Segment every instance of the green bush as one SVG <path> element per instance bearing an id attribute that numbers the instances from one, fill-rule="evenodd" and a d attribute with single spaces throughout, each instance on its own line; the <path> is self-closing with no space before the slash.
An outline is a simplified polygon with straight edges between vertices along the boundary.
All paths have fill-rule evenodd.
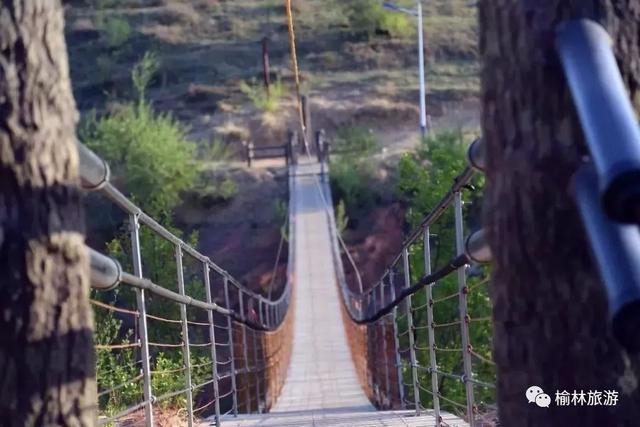
<path id="1" fill-rule="evenodd" d="M 375 171 L 368 158 L 378 145 L 374 135 L 365 129 L 356 127 L 347 127 L 338 130 L 334 142 L 337 153 L 332 161 L 330 169 L 330 182 L 334 200 L 343 200 L 346 213 L 365 207 L 373 200 L 374 192 L 371 185 L 375 178 Z"/>
<path id="2" fill-rule="evenodd" d="M 146 52 L 142 59 L 133 67 L 131 75 L 133 84 L 138 96 L 139 103 L 143 103 L 145 99 L 146 89 L 159 68 L 159 61 L 156 54 L 152 52 Z"/>
<path id="3" fill-rule="evenodd" d="M 399 165 L 398 194 L 407 207 L 407 220 L 413 230 L 451 188 L 455 178 L 466 168 L 466 152 L 468 143 L 460 133 L 446 132 L 425 139 L 417 151 L 403 156 Z M 430 229 L 434 239 L 431 243 L 432 262 L 434 271 L 441 267 L 456 255 L 454 218 L 450 208 Z M 474 352 L 491 359 L 492 326 L 489 321 L 470 323 L 469 332 Z M 484 318 L 491 315 L 491 304 L 486 283 L 468 294 L 468 312 L 472 319 Z M 435 324 L 447 324 L 458 320 L 458 298 L 452 298 L 438 303 L 433 312 Z M 459 402 L 465 402 L 465 384 L 440 375 L 439 380 L 440 393 L 448 399 Z M 439 349 L 459 348 L 461 344 L 459 327 L 436 328 L 436 343 Z M 459 374 L 462 370 L 461 352 L 437 352 L 437 363 L 441 371 Z M 411 283 L 416 283 L 424 273 L 423 247 L 421 242 L 410 249 Z M 454 294 L 458 291 L 457 275 L 452 274 L 439 281 L 433 288 L 433 299 L 440 299 Z M 469 230 L 470 220 L 481 203 L 481 191 L 470 192 L 464 191 L 465 229 Z M 495 368 L 488 364 L 474 361 L 474 371 L 477 380 L 489 383 L 495 383 Z M 495 402 L 494 391 L 476 387 L 476 401 L 480 406 Z M 414 326 L 426 328 L 426 312 L 418 309 L 414 314 Z M 417 358 L 420 366 L 430 366 L 428 351 L 418 351 Z M 422 348 L 428 348 L 427 334 L 417 334 L 416 345 Z M 414 295 L 413 305 L 420 306 L 426 304 L 424 292 Z M 431 396 L 423 392 L 421 399 L 424 407 L 432 407 Z M 480 191 L 483 186 L 483 177 L 477 177 L 471 182 Z M 430 374 L 420 373 L 420 384 L 430 384 Z M 454 412 L 458 409 L 441 399 L 442 408 Z M 479 278 L 468 278 L 468 284 L 470 288 L 478 284 Z M 405 381 L 410 382 L 411 370 L 404 370 Z M 400 331 L 406 330 L 406 320 L 399 324 Z M 402 336 L 400 346 L 406 346 L 406 336 Z"/>
<path id="4" fill-rule="evenodd" d="M 405 14 L 383 9 L 382 3 L 377 0 L 354 0 L 347 8 L 347 13 L 351 27 L 357 31 L 365 32 L 370 38 L 378 32 L 387 33 L 392 37 L 397 38 L 409 37 L 415 33 L 415 27 Z"/>
<path id="5" fill-rule="evenodd" d="M 103 32 L 109 47 L 113 48 L 117 48 L 121 47 L 128 42 L 132 34 L 132 29 L 128 21 L 122 18 L 116 17 L 106 17 L 103 15 L 99 17 L 98 24 L 98 28 Z"/>
<path id="6" fill-rule="evenodd" d="M 336 224 L 337 230 L 339 235 L 342 235 L 348 226 L 349 219 L 346 213 L 346 206 L 344 200 L 340 200 L 336 206 L 335 217 Z"/>
<path id="7" fill-rule="evenodd" d="M 130 382 L 139 375 L 140 367 L 135 361 L 136 348 L 118 350 L 114 351 L 107 349 L 98 348 L 96 352 L 96 364 L 99 397 L 100 406 L 107 415 L 112 415 L 141 400 L 143 395 L 140 381 Z M 132 331 L 128 331 L 124 334 L 119 333 L 123 322 L 114 318 L 111 312 L 106 312 L 102 310 L 96 310 L 95 324 L 100 326 L 95 328 L 94 339 L 96 345 L 126 344 L 130 342 Z M 117 387 L 124 384 L 124 387 Z"/>
<path id="8" fill-rule="evenodd" d="M 339 151 L 343 156 L 350 156 L 356 159 L 368 156 L 375 150 L 378 144 L 376 139 L 370 131 L 364 128 L 358 127 L 346 127 L 338 129 L 335 139 L 335 149 Z"/>
<path id="9" fill-rule="evenodd" d="M 241 92 L 245 94 L 256 108 L 265 112 L 274 112 L 280 104 L 280 101 L 284 95 L 285 89 L 280 79 L 270 85 L 269 94 L 261 81 L 260 83 L 253 79 L 250 83 L 242 82 L 240 85 Z"/>
<path id="10" fill-rule="evenodd" d="M 195 145 L 186 139 L 186 129 L 169 115 L 155 114 L 148 104 L 142 103 L 136 106 L 126 104 L 113 113 L 99 119 L 90 120 L 83 130 L 82 138 L 84 142 L 110 164 L 115 177 L 122 180 L 127 193 L 131 195 L 144 211 L 156 217 L 170 212 L 179 201 L 181 192 L 193 186 L 198 172 L 197 163 L 194 159 Z"/>
<path id="11" fill-rule="evenodd" d="M 155 113 L 144 98 L 145 90 L 157 67 L 155 57 L 148 53 L 132 72 L 132 79 L 138 94 L 138 102 L 122 106 L 109 114 L 99 118 L 94 114 L 84 121 L 80 131 L 81 140 L 110 164 L 115 182 L 139 207 L 192 247 L 197 247 L 198 233 L 186 235 L 172 225 L 172 215 L 184 192 L 196 186 L 200 163 L 195 160 L 195 145 L 186 140 L 186 129 L 170 116 Z M 160 286 L 176 291 L 175 244 L 164 239 L 144 225 L 140 230 L 140 243 L 144 276 Z M 108 390 L 139 375 L 140 366 L 134 363 L 137 349 L 97 350 L 97 373 L 100 390 Z M 166 372 L 182 368 L 182 355 L 180 350 L 160 352 L 154 350 L 152 357 L 152 370 L 157 371 L 152 377 L 153 394 L 157 396 L 185 388 L 184 372 Z M 142 400 L 142 387 L 139 383 L 127 385 L 100 396 L 100 410 L 106 414 L 113 414 Z M 131 332 L 122 333 L 122 323 L 98 309 L 96 313 L 96 344 L 114 344 L 131 341 Z M 125 271 L 133 271 L 129 231 L 125 227 L 114 230 L 116 237 L 107 243 L 107 253 L 120 261 Z M 201 263 L 184 255 L 184 276 L 186 293 L 196 299 L 205 300 L 205 292 Z M 163 298 L 148 293 L 146 304 L 147 313 L 175 320 L 180 319 L 180 306 Z M 211 367 L 204 348 L 192 350 L 192 384 L 197 385 L 211 378 Z M 161 343 L 180 343 L 182 331 L 173 324 L 161 323 L 148 328 L 149 341 Z M 94 298 L 112 304 L 135 307 L 134 294 L 118 287 L 114 292 L 94 293 Z M 225 197 L 231 197 L 237 191 L 234 182 L 226 177 L 216 189 Z M 162 403 L 163 407 L 183 405 L 184 395 L 179 395 Z M 195 342 L 208 341 L 205 331 L 190 331 Z"/>

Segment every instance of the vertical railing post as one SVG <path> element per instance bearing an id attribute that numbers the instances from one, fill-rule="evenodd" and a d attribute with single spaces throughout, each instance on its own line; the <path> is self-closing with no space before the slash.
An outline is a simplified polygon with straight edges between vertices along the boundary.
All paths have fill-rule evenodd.
<path id="1" fill-rule="evenodd" d="M 185 304 L 181 304 L 180 309 L 182 328 L 183 363 L 185 371 L 186 385 L 187 388 L 186 393 L 187 401 L 188 423 L 189 427 L 193 427 L 193 404 L 191 371 L 189 337 L 187 318 L 187 309 Z M 184 276 L 182 258 L 182 249 L 180 245 L 175 245 L 175 255 L 177 272 L 178 292 L 183 296 L 185 295 Z"/>
<path id="2" fill-rule="evenodd" d="M 474 395 L 472 379 L 472 370 L 471 359 L 469 351 L 469 333 L 467 311 L 467 298 L 466 275 L 464 267 L 457 270 L 458 277 L 459 303 L 459 311 L 461 330 L 461 340 L 463 361 L 464 373 L 464 380 L 466 392 L 467 408 L 470 426 L 474 427 L 475 423 L 474 406 Z M 462 196 L 459 191 L 454 194 L 456 245 L 457 254 L 464 254 L 464 232 L 462 202 Z"/>
<path id="3" fill-rule="evenodd" d="M 310 104 L 309 99 L 307 95 L 303 95 L 301 98 L 303 112 L 304 130 L 304 137 L 303 135 L 305 152 L 306 156 L 310 154 L 310 149 L 309 145 L 313 135 L 312 130 L 311 117 L 310 108 Z"/>
<path id="4" fill-rule="evenodd" d="M 145 299 L 145 291 L 142 289 L 136 289 L 137 308 L 139 313 L 138 325 L 140 340 L 142 358 L 143 386 L 144 398 L 146 402 L 145 407 L 145 427 L 154 427 L 153 408 L 153 402 L 154 398 L 152 392 L 150 358 L 148 343 L 148 336 L 147 321 Z M 134 273 L 138 278 L 143 278 L 140 246 L 139 229 L 140 227 L 138 214 L 130 214 L 130 234 L 132 247 L 133 267 Z"/>
<path id="5" fill-rule="evenodd" d="M 261 395 L 260 378 L 260 372 L 258 354 L 256 334 L 256 330 L 252 330 L 253 349 L 254 365 L 254 370 L 256 385 L 256 392 L 257 412 L 262 413 Z"/>
<path id="6" fill-rule="evenodd" d="M 405 407 L 404 391 L 404 387 L 402 374 L 402 370 L 399 339 L 397 327 L 397 306 L 393 308 L 392 320 L 394 340 L 396 359 L 395 363 L 396 365 L 398 381 L 398 386 L 400 401 L 403 408 Z M 394 273 L 392 267 L 388 272 L 390 280 L 391 296 L 392 302 L 395 298 L 396 292 L 395 293 Z"/>
<path id="7" fill-rule="evenodd" d="M 379 404 L 379 393 L 378 356 L 375 345 L 372 350 L 371 359 L 372 359 L 371 368 L 371 389 L 375 397 L 375 401 Z M 371 309 L 370 315 L 373 315 L 377 311 L 376 296 L 375 288 L 371 288 L 367 293 L 370 302 L 367 304 Z M 376 343 L 379 341 L 378 332 L 378 326 L 376 321 L 368 325 L 371 332 L 371 342 Z"/>
<path id="8" fill-rule="evenodd" d="M 390 389 L 389 366 L 387 346 L 387 316 L 383 316 L 380 323 L 382 328 L 382 342 L 384 357 L 385 386 L 385 396 L 386 400 L 390 400 Z M 384 276 L 380 283 L 380 290 L 381 308 L 384 308 L 385 304 L 384 281 Z"/>
<path id="9" fill-rule="evenodd" d="M 233 403 L 233 413 L 237 418 L 238 412 L 237 389 L 236 379 L 235 356 L 234 344 L 233 335 L 233 322 L 231 316 L 227 316 L 228 333 L 231 364 L 231 375 Z M 230 302 L 228 286 L 228 278 L 226 275 L 223 282 L 225 298 L 226 308 L 231 310 L 231 306 Z"/>
<path id="10" fill-rule="evenodd" d="M 412 306 L 412 297 L 408 296 L 406 300 L 408 332 L 411 366 L 412 380 L 414 395 L 414 400 L 416 416 L 419 416 L 421 408 L 418 378 L 416 353 L 415 352 L 415 345 Z M 404 281 L 405 288 L 411 287 L 411 282 L 409 261 L 408 248 L 405 248 L 402 255 L 403 259 Z"/>
<path id="11" fill-rule="evenodd" d="M 433 327 L 434 322 L 433 317 L 433 297 L 432 295 L 434 283 L 425 287 L 426 298 L 428 341 L 430 364 L 430 370 L 432 382 L 433 405 L 436 422 L 436 427 L 440 427 L 441 423 L 439 399 L 439 388 L 437 372 L 437 365 L 435 349 L 435 335 Z M 425 227 L 423 232 L 424 252 L 424 260 L 425 276 L 430 275 L 432 271 L 431 266 L 430 235 L 429 227 Z"/>
<path id="12" fill-rule="evenodd" d="M 220 409 L 219 398 L 218 369 L 215 334 L 214 317 L 213 310 L 208 310 L 209 336 L 211 344 L 212 373 L 213 377 L 213 384 L 215 403 L 215 418 L 216 426 L 220 426 Z M 204 280 L 207 303 L 211 304 L 213 300 L 212 296 L 210 278 L 210 265 L 205 261 L 203 265 L 204 269 Z"/>
<path id="13" fill-rule="evenodd" d="M 244 324 L 240 324 L 241 328 L 242 345 L 244 365 L 245 391 L 246 405 L 247 409 L 247 413 L 251 413 L 251 400 L 250 391 L 249 370 L 248 351 L 247 344 L 246 331 L 246 327 Z M 239 291 L 239 308 L 241 317 L 245 319 L 244 304 L 244 298 L 242 292 L 243 291 Z"/>

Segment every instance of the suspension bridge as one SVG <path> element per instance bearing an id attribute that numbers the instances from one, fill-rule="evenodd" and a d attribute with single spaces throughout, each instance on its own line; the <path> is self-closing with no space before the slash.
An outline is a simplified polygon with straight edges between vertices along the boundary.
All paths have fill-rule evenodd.
<path id="1" fill-rule="evenodd" d="M 140 349 L 140 375 L 133 380 L 140 383 L 145 399 L 117 413 L 101 418 L 101 424 L 129 425 L 132 415 L 144 413 L 141 423 L 154 426 L 154 406 L 182 394 L 185 398 L 188 424 L 252 426 L 319 425 L 380 426 L 470 425 L 469 419 L 439 410 L 437 380 L 430 385 L 420 383 L 417 368 L 430 369 L 437 376 L 435 360 L 430 368 L 419 366 L 416 355 L 420 350 L 413 336 L 417 331 L 412 324 L 411 298 L 399 309 L 400 302 L 411 293 L 407 256 L 411 247 L 427 235 L 414 233 L 379 283 L 364 288 L 359 274 L 355 291 L 347 282 L 343 265 L 343 253 L 348 254 L 336 227 L 324 153 L 315 158 L 291 159 L 289 167 L 289 204 L 288 233 L 290 249 L 287 282 L 279 298 L 270 300 L 244 287 L 219 266 L 171 233 L 141 211 L 109 182 L 109 169 L 100 158 L 81 145 L 81 172 L 85 188 L 101 192 L 129 215 L 134 273 L 125 273 L 115 260 L 92 251 L 92 278 L 95 289 L 110 290 L 119 285 L 135 288 L 137 308 L 129 310 L 95 301 L 96 310 L 106 310 L 136 317 L 138 336 L 129 344 L 102 344 L 98 351 L 118 351 L 132 347 Z M 146 227 L 175 247 L 176 277 L 175 291 L 144 278 L 140 238 L 140 227 Z M 470 150 L 471 165 L 463 171 L 448 194 L 421 228 L 426 230 L 448 207 L 454 207 L 460 245 L 462 241 L 461 193 L 483 161 L 479 139 Z M 181 348 L 184 363 L 182 368 L 163 371 L 153 367 L 154 349 Z M 181 343 L 162 343 L 148 339 L 155 322 L 173 323 L 181 327 Z M 206 381 L 194 385 L 195 369 L 191 352 L 198 347 L 209 347 L 211 373 Z M 146 298 L 162 298 L 180 305 L 180 320 L 148 313 Z M 460 256 L 437 274 L 441 276 L 460 270 L 460 288 L 451 297 L 466 298 L 464 268 L 470 259 L 462 248 Z M 167 374 L 183 376 L 185 387 L 158 395 L 153 386 L 153 377 Z M 195 280 L 204 288 L 207 300 L 201 301 L 186 293 L 185 283 Z M 469 241 L 469 251 L 480 255 L 485 249 L 477 232 Z M 420 392 L 434 395 L 435 408 L 427 410 L 421 406 Z M 99 391 L 105 397 L 129 383 L 122 383 Z M 467 373 L 443 373 L 463 382 Z M 197 402 L 196 394 L 210 396 L 207 402 Z M 429 334 L 430 351 L 436 350 L 433 334 Z M 196 311 L 206 311 L 208 320 L 203 322 Z M 326 147 L 319 131 L 317 147 Z M 420 307 L 432 316 L 432 305 Z M 464 335 L 469 323 L 459 322 Z M 464 410 L 467 402 L 453 402 Z"/>
<path id="2" fill-rule="evenodd" d="M 128 218 L 131 272 L 126 272 L 116 260 L 91 249 L 92 285 L 97 290 L 127 289 L 135 291 L 135 308 L 93 300 L 94 308 L 130 319 L 135 325 L 135 335 L 125 342 L 97 343 L 98 352 L 136 351 L 135 376 L 119 384 L 98 384 L 98 397 L 108 401 L 110 395 L 126 387 L 137 387 L 140 398 L 101 415 L 99 425 L 154 427 L 160 408 L 169 406 L 183 414 L 186 425 L 275 426 L 482 426 L 488 407 L 482 396 L 495 387 L 486 374 L 494 365 L 489 353 L 475 349 L 471 329 L 479 323 L 492 321 L 489 315 L 470 312 L 468 302 L 485 290 L 488 280 L 467 267 L 492 260 L 483 230 L 465 234 L 465 195 L 474 191 L 473 178 L 486 168 L 482 138 L 469 147 L 468 163 L 417 228 L 409 234 L 400 251 L 376 283 L 364 283 L 338 231 L 327 176 L 330 167 L 322 132 L 317 132 L 317 159 L 289 157 L 288 162 L 289 208 L 287 233 L 289 248 L 287 279 L 279 294 L 271 299 L 241 284 L 228 272 L 144 213 L 110 182 L 108 164 L 79 143 L 81 179 L 84 189 L 102 194 L 124 212 Z M 593 64 L 575 61 L 574 45 L 597 44 L 602 30 L 580 21 L 569 28 L 566 46 L 560 45 L 567 71 L 599 68 L 602 75 L 611 75 L 615 62 L 610 50 L 598 50 L 605 58 L 593 56 Z M 141 241 L 142 229 L 173 248 L 176 278 L 153 282 Z M 433 241 L 432 226 L 447 217 L 452 224 L 455 253 L 445 262 L 432 266 Z M 596 178 L 590 175 L 583 187 L 578 180 L 579 202 L 590 206 L 584 220 L 590 233 L 606 233 L 604 214 L 597 216 L 593 203 Z M 607 225 L 611 236 L 593 240 L 598 262 L 612 251 L 598 252 L 598 245 L 622 247 L 632 241 L 619 237 L 630 230 Z M 589 123 L 588 116 L 603 113 L 579 97 L 581 84 L 593 86 L 580 71 L 573 88 L 583 122 Z M 156 321 L 179 327 L 179 341 L 167 342 L 153 337 Z M 183 366 L 167 368 L 157 361 L 160 350 L 170 348 L 182 353 Z M 165 312 L 150 312 L 150 301 L 179 305 L 179 318 L 170 318 Z M 438 335 L 442 331 L 456 331 L 457 345 L 440 347 Z M 450 293 L 435 295 L 441 281 L 455 276 L 456 287 Z M 460 385 L 464 398 L 448 396 L 442 381 Z M 459 357 L 458 370 L 443 370 L 442 359 Z M 626 98 L 622 84 L 617 92 L 601 94 L 606 100 Z M 454 309 L 455 316 L 443 322 L 437 313 Z M 178 379 L 169 390 L 158 378 Z M 419 293 L 424 295 L 424 304 L 413 303 Z M 352 280 L 347 280 L 346 270 L 352 269 Z M 632 239 L 640 241 L 634 228 Z"/>

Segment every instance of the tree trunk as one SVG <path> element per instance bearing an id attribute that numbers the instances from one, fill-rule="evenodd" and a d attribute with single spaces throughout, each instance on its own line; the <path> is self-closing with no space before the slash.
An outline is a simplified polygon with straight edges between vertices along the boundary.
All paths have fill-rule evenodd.
<path id="1" fill-rule="evenodd" d="M 1 0 L 0 6 L 0 424 L 7 426 L 88 426 L 96 424 L 96 388 L 92 328 L 93 321 L 89 298 L 88 256 L 84 248 L 83 223 L 78 182 L 78 155 L 74 144 L 77 114 L 71 90 L 63 28 L 63 11 L 59 0 Z"/>
<path id="2" fill-rule="evenodd" d="M 575 18 L 589 18 L 601 22 L 612 36 L 623 75 L 637 109 L 640 98 L 640 0 L 480 0 L 480 21 L 482 70 L 483 131 L 487 146 L 488 165 L 485 219 L 494 255 L 492 293 L 494 305 L 494 357 L 497 365 L 499 414 L 503 426 L 635 426 L 640 424 L 639 359 L 627 355 L 613 339 L 607 320 L 607 301 L 580 219 L 568 190 L 570 178 L 587 152 L 581 130 L 554 46 L 554 30 L 560 21 Z M 616 406 L 555 406 L 555 392 L 616 390 L 621 398 Z M 540 386 L 551 398 L 551 407 L 546 409 L 527 402 L 525 391 L 532 385 Z"/>

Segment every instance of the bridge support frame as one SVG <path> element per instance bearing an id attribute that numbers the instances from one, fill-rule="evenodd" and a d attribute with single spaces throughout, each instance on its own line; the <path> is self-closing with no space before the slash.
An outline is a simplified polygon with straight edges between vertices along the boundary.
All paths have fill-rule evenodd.
<path id="1" fill-rule="evenodd" d="M 416 416 L 420 415 L 421 408 L 419 382 L 418 383 L 417 362 L 415 344 L 413 318 L 412 297 L 410 296 L 406 298 L 407 329 L 408 327 L 409 346 L 411 366 L 411 372 L 414 397 L 414 401 Z M 408 248 L 405 247 L 402 254 L 403 261 L 404 281 L 404 287 L 407 288 L 411 286 L 411 282 L 409 260 Z"/>
<path id="2" fill-rule="evenodd" d="M 230 365 L 231 371 L 232 393 L 233 399 L 233 413 L 236 418 L 238 415 L 238 411 L 237 388 L 236 379 L 235 356 L 234 340 L 233 335 L 233 322 L 230 316 L 227 316 L 228 337 L 229 349 L 229 356 L 231 361 Z M 223 280 L 224 291 L 226 307 L 231 310 L 229 294 L 228 278 L 226 275 Z"/>
<path id="3" fill-rule="evenodd" d="M 467 409 L 470 427 L 475 427 L 474 400 L 474 394 L 472 378 L 472 366 L 470 350 L 469 328 L 468 319 L 467 299 L 466 272 L 464 267 L 457 270 L 458 279 L 459 301 L 459 313 L 461 329 L 461 343 L 463 360 L 464 374 L 463 380 L 465 385 Z M 454 195 L 455 228 L 456 238 L 456 248 L 457 254 L 461 254 L 465 253 L 464 242 L 463 206 L 462 195 L 460 191 L 456 191 Z"/>
<path id="4" fill-rule="evenodd" d="M 214 313 L 210 310 L 208 312 L 209 332 L 211 347 L 212 369 L 214 394 L 215 402 L 214 406 L 215 410 L 215 418 L 216 426 L 220 427 L 220 414 L 219 391 L 219 380 L 217 368 L 217 358 L 215 334 Z M 207 303 L 212 304 L 212 299 L 210 277 L 210 266 L 205 261 L 204 266 L 204 281 Z M 225 278 L 225 284 L 226 282 L 226 276 Z"/>
<path id="5" fill-rule="evenodd" d="M 145 291 L 142 289 L 136 289 L 136 294 L 137 308 L 139 313 L 138 324 L 138 331 L 140 336 L 143 382 L 143 389 L 145 401 L 145 427 L 154 427 L 153 406 L 153 402 L 154 398 L 152 393 L 151 378 L 150 356 L 148 342 L 148 334 L 146 310 L 145 297 Z M 141 255 L 139 232 L 140 226 L 138 214 L 129 214 L 130 235 L 132 248 L 132 254 L 133 268 L 135 277 L 143 278 Z"/>
<path id="6" fill-rule="evenodd" d="M 389 365 L 387 345 L 387 328 L 388 324 L 386 315 L 381 319 L 380 324 L 382 331 L 382 339 L 384 359 L 385 385 L 385 397 L 390 403 L 390 378 Z M 380 287 L 380 302 L 382 308 L 385 304 L 384 280 L 382 280 Z"/>
<path id="7" fill-rule="evenodd" d="M 439 389 L 437 369 L 437 364 L 435 348 L 435 335 L 433 325 L 433 287 L 435 284 L 425 287 L 426 299 L 428 341 L 430 364 L 430 369 L 432 384 L 432 390 L 434 414 L 436 421 L 435 427 L 441 427 L 441 422 L 439 396 Z M 423 241 L 424 267 L 425 275 L 429 275 L 432 273 L 431 262 L 430 237 L 430 231 L 429 227 L 425 227 L 423 233 Z"/>
<path id="8" fill-rule="evenodd" d="M 189 336 L 187 314 L 187 306 L 181 303 L 180 310 L 182 329 L 183 362 L 186 381 L 187 413 L 188 411 L 188 426 L 193 427 L 193 388 L 191 374 L 190 352 L 189 343 Z M 177 271 L 178 291 L 180 295 L 185 296 L 184 275 L 182 257 L 183 257 L 182 248 L 180 245 L 175 245 L 175 255 Z M 214 376 L 214 384 L 216 384 L 217 380 Z"/>
<path id="9" fill-rule="evenodd" d="M 244 383 L 246 404 L 247 413 L 251 412 L 250 380 L 250 369 L 248 359 L 247 341 L 246 332 L 246 328 L 244 324 L 240 324 L 241 330 L 242 343 L 244 366 L 244 371 L 245 385 Z M 239 307 L 240 313 L 243 317 L 245 316 L 244 307 L 244 300 L 241 290 L 239 293 Z"/>
<path id="10" fill-rule="evenodd" d="M 392 313 L 392 321 L 393 331 L 395 350 L 396 359 L 395 363 L 397 372 L 398 386 L 399 396 L 402 408 L 405 408 L 404 389 L 402 374 L 402 368 L 400 350 L 399 339 L 397 327 L 397 307 L 394 307 Z M 391 299 L 394 300 L 396 296 L 394 278 L 394 273 L 392 269 L 388 269 L 388 274 L 390 283 L 391 293 Z"/>

